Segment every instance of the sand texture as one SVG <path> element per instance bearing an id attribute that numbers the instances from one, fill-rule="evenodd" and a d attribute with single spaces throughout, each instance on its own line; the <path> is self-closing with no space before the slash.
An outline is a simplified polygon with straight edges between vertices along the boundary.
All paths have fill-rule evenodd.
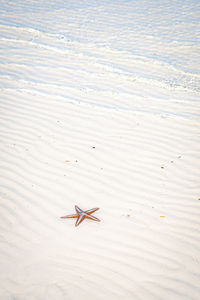
<path id="1" fill-rule="evenodd" d="M 0 137 L 1 141 L 0 150 L 0 300 L 122 300 L 200 300 L 200 294 L 200 97 L 200 54 L 198 1 L 113 1 L 32 1 L 1 1 L 0 34 Z M 99 208 L 93 215 L 102 221 L 85 220 L 76 228 L 74 219 L 60 219 L 62 215 L 75 214 L 75 204 L 84 210 Z"/>

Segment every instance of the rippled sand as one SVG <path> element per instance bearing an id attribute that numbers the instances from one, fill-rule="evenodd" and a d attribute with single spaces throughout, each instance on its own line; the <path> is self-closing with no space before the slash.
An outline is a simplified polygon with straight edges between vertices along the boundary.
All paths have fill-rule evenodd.
<path id="1" fill-rule="evenodd" d="M 91 299 L 114 300 L 198 300 L 200 293 L 199 283 L 200 275 L 200 189 L 199 88 L 200 84 L 199 63 L 199 42 L 197 38 L 198 1 L 163 1 L 66 1 L 32 1 L 2 1 L 1 8 L 0 68 L 1 72 L 0 129 L 1 144 L 0 153 L 1 176 L 0 181 L 0 233 L 1 237 L 0 256 L 0 298 L 4 300 L 63 300 Z M 84 210 L 100 207 L 93 215 L 100 219 L 100 223 L 86 220 L 75 228 L 75 219 L 60 219 L 61 216 L 75 213 L 75 204 Z"/>

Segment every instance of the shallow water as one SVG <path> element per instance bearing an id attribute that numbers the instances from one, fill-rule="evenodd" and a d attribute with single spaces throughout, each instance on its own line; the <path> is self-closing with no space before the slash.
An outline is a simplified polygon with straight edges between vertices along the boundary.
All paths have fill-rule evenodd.
<path id="1" fill-rule="evenodd" d="M 0 219 L 1 247 L 0 251 L 1 281 L 0 296 L 4 299 L 94 299 L 115 299 L 170 300 L 199 300 L 199 252 L 200 244 L 199 219 L 200 215 L 199 200 L 199 140 L 200 48 L 199 1 L 66 1 L 0 1 L 0 83 L 1 95 L 0 106 L 1 116 L 0 121 L 1 157 Z M 101 207 L 96 216 L 102 220 L 98 225 L 85 220 L 75 231 L 73 220 L 60 220 L 60 216 L 74 213 L 75 204 L 86 210 L 95 207 Z"/>

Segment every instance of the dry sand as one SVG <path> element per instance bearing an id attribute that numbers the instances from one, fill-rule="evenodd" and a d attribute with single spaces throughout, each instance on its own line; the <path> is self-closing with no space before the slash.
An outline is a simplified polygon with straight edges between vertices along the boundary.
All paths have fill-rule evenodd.
<path id="1" fill-rule="evenodd" d="M 118 4 L 107 4 L 109 10 L 93 6 L 74 8 L 69 12 L 58 7 L 56 11 L 50 11 L 50 3 L 44 1 L 35 11 L 30 2 L 26 5 L 22 2 L 12 9 L 4 3 L 5 16 L 1 25 L 3 36 L 0 41 L 3 49 L 1 62 L 2 84 L 0 105 L 1 113 L 1 142 L 0 233 L 1 237 L 0 258 L 0 299 L 5 300 L 63 300 L 91 299 L 104 300 L 198 300 L 200 296 L 200 189 L 199 98 L 197 66 L 197 49 L 188 38 L 189 34 L 186 27 L 178 27 L 176 41 L 170 41 L 163 28 L 162 18 L 151 3 L 151 16 L 146 13 L 148 2 L 141 2 L 137 9 L 144 9 L 142 21 L 147 17 L 160 22 L 160 38 L 147 33 L 145 37 L 138 30 L 134 31 L 134 23 L 126 28 L 127 37 L 123 30 L 114 31 L 120 20 L 125 20 L 120 10 L 127 9 L 128 14 L 134 3 L 121 0 Z M 75 204 L 86 210 L 96 207 L 101 209 L 93 214 L 100 219 L 100 223 L 86 220 L 76 228 L 74 219 L 59 219 L 64 215 L 73 214 Z M 128 41 L 137 45 L 136 54 L 127 50 Z M 70 40 L 62 39 L 64 30 L 76 38 Z M 90 19 L 100 14 L 103 20 L 98 19 L 94 25 Z M 169 61 L 162 61 L 161 56 L 167 53 Z M 174 20 L 182 20 L 178 13 L 174 12 Z M 156 52 L 152 59 L 145 51 Z M 99 44 L 92 39 L 98 34 Z M 75 40 L 79 36 L 88 40 Z M 173 56 L 175 65 L 169 63 Z M 49 32 L 50 28 L 54 28 L 56 32 Z M 38 25 L 44 28 L 43 33 Z"/>

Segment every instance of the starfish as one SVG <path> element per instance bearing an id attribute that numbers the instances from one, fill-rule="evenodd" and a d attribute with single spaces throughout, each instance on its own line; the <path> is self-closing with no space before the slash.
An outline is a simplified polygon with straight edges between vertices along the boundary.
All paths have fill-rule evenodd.
<path id="1" fill-rule="evenodd" d="M 95 208 L 85 211 L 84 211 L 81 209 L 76 205 L 75 204 L 75 209 L 77 213 L 75 214 L 64 216 L 60 217 L 63 218 L 77 218 L 77 222 L 76 220 L 75 226 L 77 226 L 86 218 L 91 220 L 100 222 L 101 221 L 97 218 L 91 215 L 91 214 L 99 209 L 100 208 Z"/>

